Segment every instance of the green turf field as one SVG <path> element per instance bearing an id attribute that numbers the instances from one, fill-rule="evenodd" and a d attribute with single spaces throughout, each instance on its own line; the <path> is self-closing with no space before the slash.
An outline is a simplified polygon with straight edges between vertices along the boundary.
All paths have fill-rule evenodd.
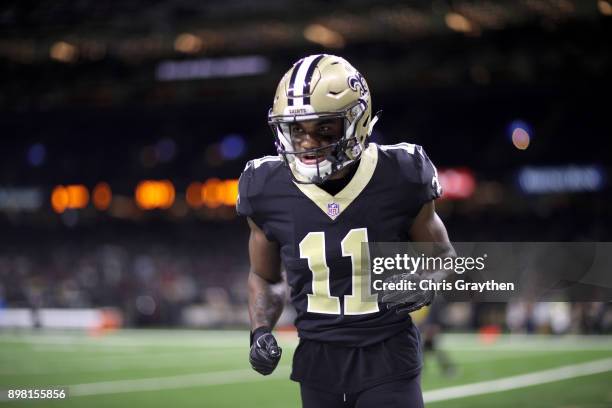
<path id="1" fill-rule="evenodd" d="M 232 331 L 145 331 L 127 330 L 94 337 L 82 333 L 56 332 L 37 333 L 12 331 L 0 332 L 0 389 L 67 386 L 70 398 L 60 401 L 0 402 L 1 406 L 98 407 L 245 407 L 250 406 L 299 407 L 298 386 L 288 379 L 291 356 L 297 340 L 291 335 L 284 335 L 280 340 L 284 350 L 284 356 L 276 373 L 269 377 L 260 376 L 250 370 L 247 359 L 247 333 Z M 475 335 L 448 335 L 443 338 L 443 347 L 458 365 L 458 373 L 452 378 L 443 377 L 434 359 L 427 360 L 423 378 L 424 396 L 429 407 L 612 407 L 612 337 L 567 336 L 563 337 L 519 336 L 502 336 L 492 344 L 484 343 Z"/>

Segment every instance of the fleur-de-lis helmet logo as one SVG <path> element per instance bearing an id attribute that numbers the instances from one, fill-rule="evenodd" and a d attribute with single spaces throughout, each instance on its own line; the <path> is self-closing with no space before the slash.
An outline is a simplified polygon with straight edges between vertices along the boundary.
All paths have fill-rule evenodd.
<path id="1" fill-rule="evenodd" d="M 355 91 L 358 91 L 362 97 L 368 93 L 369 93 L 365 80 L 360 73 L 356 72 L 355 74 L 348 77 L 347 81 L 350 88 Z"/>

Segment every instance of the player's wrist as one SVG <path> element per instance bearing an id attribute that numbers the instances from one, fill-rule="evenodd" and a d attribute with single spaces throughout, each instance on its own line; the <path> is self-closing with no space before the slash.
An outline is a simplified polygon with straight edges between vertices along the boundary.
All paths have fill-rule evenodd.
<path id="1" fill-rule="evenodd" d="M 265 334 L 271 334 L 272 329 L 268 326 L 260 326 L 250 332 L 250 345 L 251 347 L 256 340 L 260 337 Z"/>

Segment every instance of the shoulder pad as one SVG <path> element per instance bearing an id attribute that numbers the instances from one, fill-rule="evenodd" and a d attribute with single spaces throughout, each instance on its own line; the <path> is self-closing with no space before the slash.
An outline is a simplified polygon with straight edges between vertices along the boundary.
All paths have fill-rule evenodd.
<path id="1" fill-rule="evenodd" d="M 248 161 L 239 179 L 238 194 L 236 209 L 239 215 L 246 216 L 252 216 L 254 211 L 253 206 L 253 199 L 257 196 L 261 194 L 268 178 L 276 168 L 283 165 L 280 156 L 265 156 L 260 158 Z"/>
<path id="2" fill-rule="evenodd" d="M 380 149 L 396 166 L 398 173 L 405 182 L 421 185 L 427 196 L 431 199 L 439 198 L 442 192 L 438 179 L 437 169 L 434 164 L 430 160 L 422 146 L 405 142 L 392 145 L 379 145 Z"/>

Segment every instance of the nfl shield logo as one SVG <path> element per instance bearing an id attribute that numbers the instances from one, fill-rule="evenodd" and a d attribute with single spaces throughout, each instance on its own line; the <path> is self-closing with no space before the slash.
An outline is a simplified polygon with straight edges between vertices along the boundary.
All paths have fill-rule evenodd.
<path id="1" fill-rule="evenodd" d="M 328 215 L 332 218 L 336 218 L 339 214 L 339 204 L 337 203 L 329 203 L 327 207 L 327 211 Z"/>

